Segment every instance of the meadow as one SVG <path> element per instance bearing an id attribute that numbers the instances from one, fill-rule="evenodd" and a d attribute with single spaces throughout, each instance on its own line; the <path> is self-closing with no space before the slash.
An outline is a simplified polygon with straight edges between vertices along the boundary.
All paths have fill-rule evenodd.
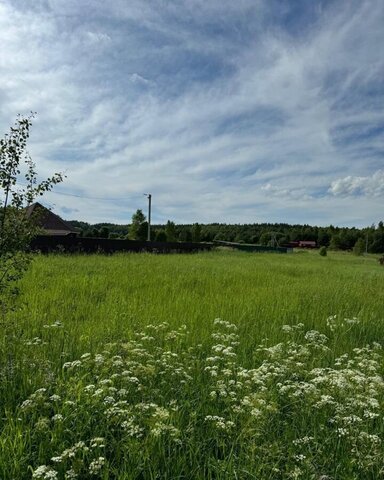
<path id="1" fill-rule="evenodd" d="M 16 309 L 3 319 L 0 337 L 0 479 L 114 479 L 118 480 L 151 479 L 285 479 L 342 480 L 384 478 L 384 393 L 382 344 L 384 337 L 384 270 L 373 256 L 357 257 L 347 253 L 330 253 L 325 258 L 312 251 L 287 255 L 220 251 L 188 255 L 122 254 L 110 255 L 61 255 L 37 256 L 22 283 Z"/>

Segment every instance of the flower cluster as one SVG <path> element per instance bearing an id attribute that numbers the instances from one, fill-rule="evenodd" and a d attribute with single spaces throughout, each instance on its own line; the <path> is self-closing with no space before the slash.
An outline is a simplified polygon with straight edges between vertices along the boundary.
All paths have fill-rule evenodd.
<path id="1" fill-rule="evenodd" d="M 210 344 L 191 347 L 188 343 L 188 333 L 185 327 L 173 331 L 166 323 L 153 325 L 123 341 L 106 344 L 103 350 L 95 354 L 85 353 L 80 357 L 64 364 L 60 378 L 52 386 L 37 390 L 20 405 L 21 421 L 30 426 L 33 444 L 38 445 L 49 437 L 52 453 L 43 458 L 33 472 L 34 479 L 50 479 L 101 478 L 114 464 L 116 458 L 123 458 L 130 471 L 129 478 L 139 478 L 142 471 L 158 458 L 161 465 L 177 469 L 178 463 L 172 461 L 178 453 L 195 459 L 202 477 L 227 475 L 240 478 L 240 471 L 248 471 L 256 478 L 332 479 L 336 468 L 343 473 L 336 478 L 383 478 L 383 407 L 384 391 L 382 350 L 378 343 L 354 349 L 338 356 L 334 355 L 335 341 L 358 321 L 331 317 L 327 321 L 327 334 L 311 329 L 306 330 L 303 324 L 282 326 L 282 342 L 274 344 L 264 341 L 252 352 L 252 368 L 245 368 L 239 360 L 240 337 L 236 325 L 220 319 L 215 320 Z M 173 470 L 173 477 L 188 476 L 188 472 Z M 64 431 L 67 444 L 59 442 Z M 330 460 L 329 451 L 335 451 L 335 458 Z"/>

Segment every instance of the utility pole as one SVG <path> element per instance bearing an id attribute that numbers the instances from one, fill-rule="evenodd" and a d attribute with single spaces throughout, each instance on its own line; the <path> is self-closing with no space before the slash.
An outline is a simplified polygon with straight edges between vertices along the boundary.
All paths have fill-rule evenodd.
<path id="1" fill-rule="evenodd" d="M 148 226 L 147 237 L 147 241 L 150 242 L 151 238 L 151 234 L 150 230 L 151 224 L 151 200 L 152 196 L 149 192 L 148 194 L 144 194 L 148 199 Z"/>

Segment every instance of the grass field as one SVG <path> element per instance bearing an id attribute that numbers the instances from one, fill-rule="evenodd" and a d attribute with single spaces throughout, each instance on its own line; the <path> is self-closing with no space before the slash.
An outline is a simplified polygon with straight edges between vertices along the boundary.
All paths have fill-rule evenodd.
<path id="1" fill-rule="evenodd" d="M 205 479 L 384 479 L 383 414 L 384 409 L 383 356 L 380 345 L 384 338 L 384 270 L 374 257 L 356 257 L 349 254 L 333 253 L 321 258 L 316 251 L 285 255 L 240 253 L 225 251 L 190 255 L 131 254 L 108 256 L 37 256 L 22 284 L 18 305 L 2 328 L 0 383 L 0 479 Z"/>

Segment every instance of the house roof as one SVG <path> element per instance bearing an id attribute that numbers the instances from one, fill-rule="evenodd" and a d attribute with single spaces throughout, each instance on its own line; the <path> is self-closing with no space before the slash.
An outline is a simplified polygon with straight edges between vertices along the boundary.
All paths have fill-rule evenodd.
<path id="1" fill-rule="evenodd" d="M 39 203 L 37 202 L 26 208 L 26 213 L 28 218 L 33 216 L 38 226 L 42 228 L 52 235 L 66 235 L 72 233 L 78 233 L 69 223 L 65 221 L 60 217 Z"/>

